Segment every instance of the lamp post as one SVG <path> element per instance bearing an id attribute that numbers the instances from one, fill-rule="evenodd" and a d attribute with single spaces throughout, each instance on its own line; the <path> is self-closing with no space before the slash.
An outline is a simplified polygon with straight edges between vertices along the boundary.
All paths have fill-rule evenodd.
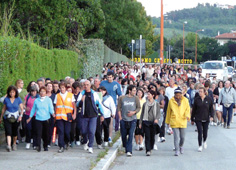
<path id="1" fill-rule="evenodd" d="M 183 70 L 184 68 L 184 47 L 185 43 L 184 42 L 185 38 L 184 33 L 184 27 L 186 23 L 187 25 L 187 21 L 186 20 L 183 24 Z"/>
<path id="2" fill-rule="evenodd" d="M 163 0 L 161 0 L 161 24 L 160 31 L 161 29 L 160 40 L 160 65 L 162 65 L 164 61 L 163 55 L 164 45 L 164 22 L 163 7 Z"/>
<path id="3" fill-rule="evenodd" d="M 196 33 L 196 37 L 195 44 L 196 42 L 195 49 L 195 64 L 197 64 L 197 33 L 200 31 L 202 31 L 203 33 L 204 29 L 200 29 L 202 30 L 197 30 Z"/>

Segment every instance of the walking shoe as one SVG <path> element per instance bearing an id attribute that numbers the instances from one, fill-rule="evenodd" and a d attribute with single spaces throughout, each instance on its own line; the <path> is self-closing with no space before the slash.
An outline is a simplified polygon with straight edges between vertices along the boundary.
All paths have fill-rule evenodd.
<path id="1" fill-rule="evenodd" d="M 89 153 L 93 153 L 93 148 L 91 147 L 89 147 L 88 150 Z"/>
<path id="2" fill-rule="evenodd" d="M 165 137 L 161 137 L 161 143 L 165 142 Z"/>
<path id="3" fill-rule="evenodd" d="M 215 122 L 212 124 L 215 126 L 217 126 L 217 123 Z"/>
<path id="4" fill-rule="evenodd" d="M 66 144 L 65 146 L 65 150 L 68 150 L 69 148 L 69 144 Z"/>
<path id="5" fill-rule="evenodd" d="M 48 147 L 46 147 L 45 146 L 44 151 L 48 151 Z"/>
<path id="6" fill-rule="evenodd" d="M 132 155 L 132 153 L 130 152 L 128 152 L 126 153 L 127 157 L 131 157 Z"/>
<path id="7" fill-rule="evenodd" d="M 17 145 L 15 144 L 13 144 L 12 149 L 14 151 L 18 150 L 17 149 Z"/>
<path id="8" fill-rule="evenodd" d="M 26 145 L 26 149 L 29 150 L 30 148 L 30 143 L 27 143 Z"/>
<path id="9" fill-rule="evenodd" d="M 50 145 L 46 146 L 49 148 L 52 146 Z"/>
<path id="10" fill-rule="evenodd" d="M 110 136 L 108 139 L 109 144 L 113 143 L 112 142 L 112 140 Z"/>
<path id="11" fill-rule="evenodd" d="M 149 150 L 146 154 L 146 156 L 150 156 L 151 154 L 151 152 Z"/>
<path id="12" fill-rule="evenodd" d="M 34 145 L 33 150 L 36 150 L 38 148 L 35 146 Z"/>
<path id="13" fill-rule="evenodd" d="M 11 146 L 7 145 L 6 150 L 9 152 L 13 151 L 12 150 Z"/>
<path id="14" fill-rule="evenodd" d="M 174 146 L 173 151 L 176 151 L 175 147 Z"/>
<path id="15" fill-rule="evenodd" d="M 224 128 L 226 128 L 226 121 L 224 124 Z"/>
<path id="16" fill-rule="evenodd" d="M 74 144 L 74 140 L 70 145 L 71 148 L 73 148 L 75 143 Z"/>
<path id="17" fill-rule="evenodd" d="M 41 150 L 41 146 L 38 146 L 37 149 L 38 152 L 42 151 Z"/>
<path id="18" fill-rule="evenodd" d="M 230 129 L 230 126 L 227 126 L 227 129 Z"/>
<path id="19" fill-rule="evenodd" d="M 202 148 L 203 149 L 201 145 L 198 149 L 198 152 L 202 152 Z"/>
<path id="20" fill-rule="evenodd" d="M 140 149 L 140 145 L 138 144 L 136 144 L 135 150 L 139 150 Z"/>
<path id="21" fill-rule="evenodd" d="M 98 147 L 97 145 L 98 149 L 103 149 L 102 145 L 98 145 Z"/>
<path id="22" fill-rule="evenodd" d="M 175 151 L 175 155 L 173 156 L 179 156 L 179 151 Z"/>
<path id="23" fill-rule="evenodd" d="M 81 145 L 80 141 L 76 141 L 76 145 L 79 146 Z"/>
<path id="24" fill-rule="evenodd" d="M 154 148 L 152 149 L 157 150 L 158 150 L 158 148 L 156 144 L 154 144 Z"/>
<path id="25" fill-rule="evenodd" d="M 218 121 L 217 126 L 220 126 L 222 124 L 219 122 Z"/>
<path id="26" fill-rule="evenodd" d="M 141 152 L 144 148 L 143 144 L 141 144 L 139 148 L 139 149 Z"/>
<path id="27" fill-rule="evenodd" d="M 104 147 L 108 147 L 108 142 L 104 142 Z"/>
<path id="28" fill-rule="evenodd" d="M 207 145 L 206 141 L 204 142 L 203 143 L 203 148 L 206 149 L 207 149 Z"/>
<path id="29" fill-rule="evenodd" d="M 88 143 L 84 144 L 84 150 L 88 150 L 89 148 L 88 149 L 88 144 L 86 144 Z"/>
<path id="30" fill-rule="evenodd" d="M 59 148 L 58 153 L 60 153 L 64 152 L 64 147 L 60 147 L 60 150 Z"/>
<path id="31" fill-rule="evenodd" d="M 180 147 L 180 153 L 183 154 L 184 152 L 184 151 L 183 147 Z"/>

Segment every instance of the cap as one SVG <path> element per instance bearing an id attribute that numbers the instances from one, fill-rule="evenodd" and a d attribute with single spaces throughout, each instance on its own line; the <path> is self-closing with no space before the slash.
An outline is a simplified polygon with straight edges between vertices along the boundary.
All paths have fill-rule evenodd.
<path id="1" fill-rule="evenodd" d="M 175 89 L 174 92 L 175 93 L 182 93 L 182 89 L 179 87 Z"/>

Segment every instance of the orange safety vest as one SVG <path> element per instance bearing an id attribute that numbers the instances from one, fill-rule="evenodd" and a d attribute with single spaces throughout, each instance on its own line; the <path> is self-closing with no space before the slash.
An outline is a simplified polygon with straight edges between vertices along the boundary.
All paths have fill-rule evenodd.
<path id="1" fill-rule="evenodd" d="M 70 113 L 72 114 L 73 112 L 73 106 L 72 102 L 73 94 L 68 92 L 66 97 L 64 101 L 63 100 L 61 95 L 60 94 L 59 92 L 57 95 L 56 110 L 56 120 L 60 120 L 62 119 L 67 121 L 68 120 L 67 118 L 67 114 Z"/>

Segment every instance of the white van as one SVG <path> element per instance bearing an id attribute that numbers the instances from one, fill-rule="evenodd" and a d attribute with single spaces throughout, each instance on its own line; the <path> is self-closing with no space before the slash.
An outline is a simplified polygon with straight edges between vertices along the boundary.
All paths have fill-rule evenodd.
<path id="1" fill-rule="evenodd" d="M 202 76 L 206 77 L 206 74 L 209 74 L 210 77 L 216 77 L 217 79 L 226 81 L 228 78 L 228 72 L 227 65 L 226 61 L 212 60 L 213 61 L 208 61 L 203 64 L 202 71 Z"/>

